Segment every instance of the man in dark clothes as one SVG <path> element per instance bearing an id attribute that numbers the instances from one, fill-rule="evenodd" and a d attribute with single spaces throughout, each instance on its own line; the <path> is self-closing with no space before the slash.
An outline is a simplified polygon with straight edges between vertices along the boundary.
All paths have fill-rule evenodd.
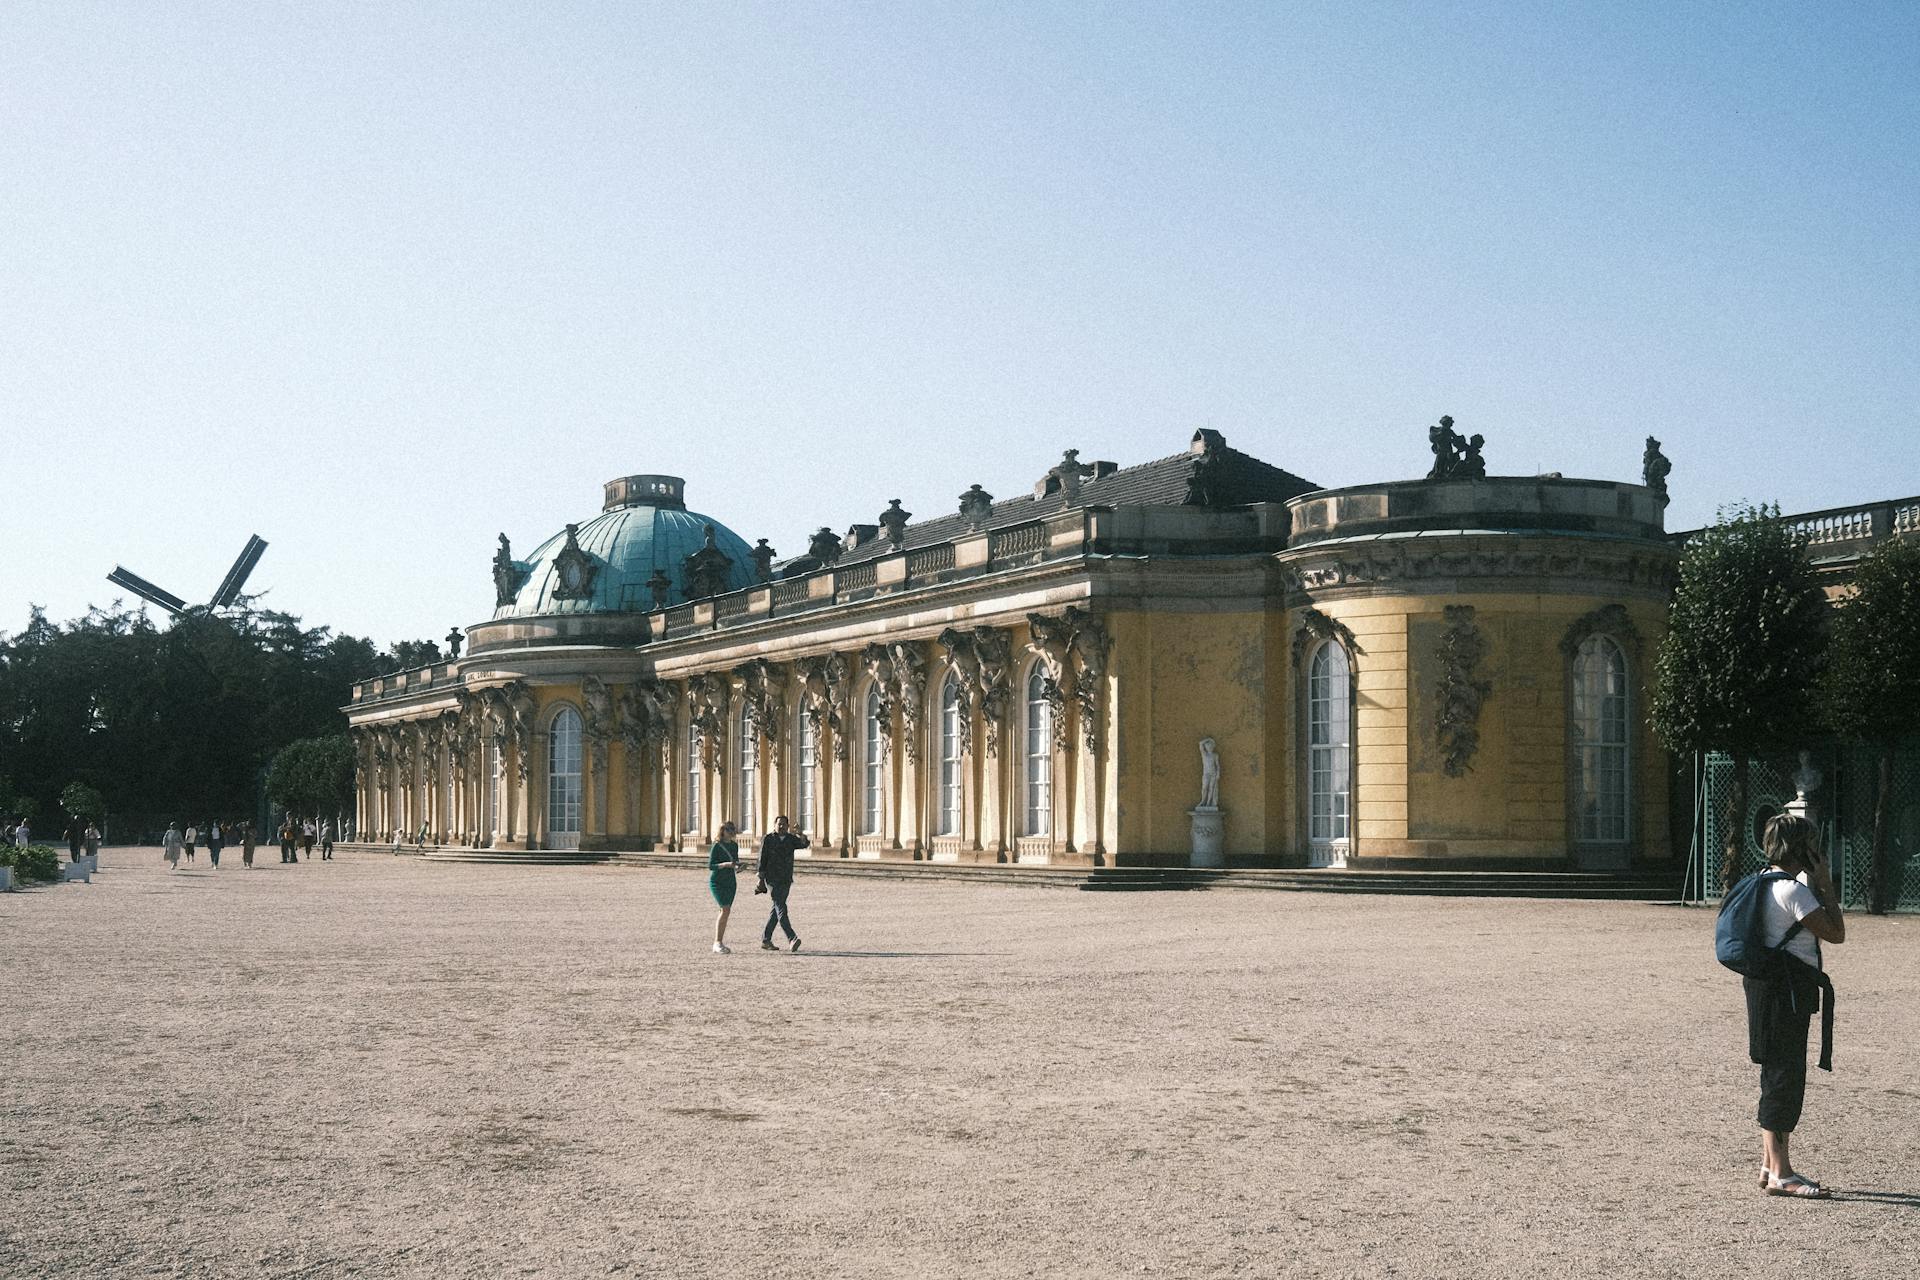
<path id="1" fill-rule="evenodd" d="M 758 863 L 759 884 L 755 891 L 771 894 L 772 910 L 763 932 L 762 949 L 777 950 L 772 938 L 776 924 L 780 927 L 794 952 L 799 952 L 802 944 L 791 923 L 787 903 L 793 879 L 795 850 L 810 847 L 810 842 L 802 833 L 789 831 L 789 820 L 784 814 L 776 819 L 776 830 L 764 836 Z"/>

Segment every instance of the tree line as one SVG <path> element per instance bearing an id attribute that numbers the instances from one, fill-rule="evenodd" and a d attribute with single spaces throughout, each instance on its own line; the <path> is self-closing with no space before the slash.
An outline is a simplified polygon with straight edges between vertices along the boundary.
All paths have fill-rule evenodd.
<path id="1" fill-rule="evenodd" d="M 1877 763 L 1868 900 L 1872 911 L 1885 911 L 1890 906 L 1889 824 L 1895 752 L 1920 731 L 1920 541 L 1890 537 L 1862 559 L 1849 593 L 1830 606 L 1797 534 L 1775 507 L 1745 507 L 1726 514 L 1690 542 L 1683 558 L 1655 677 L 1652 718 L 1654 729 L 1674 753 L 1722 752 L 1733 760 L 1734 778 L 1722 820 L 1721 883 L 1732 884 L 1743 852 L 1751 764 L 1754 760 L 1787 755 L 1816 737 L 1831 735 L 1865 741 L 1875 748 Z"/>
<path id="2" fill-rule="evenodd" d="M 305 813 L 326 812 L 329 785 L 342 793 L 334 803 L 351 804 L 352 763 L 342 708 L 357 680 L 439 659 L 433 642 L 407 641 L 383 650 L 371 640 L 304 625 L 300 617 L 243 605 L 223 612 L 190 611 L 162 630 L 145 613 L 116 605 L 61 625 L 35 606 L 24 631 L 0 635 L 0 814 L 31 817 L 36 831 L 55 838 L 70 815 L 111 822 L 111 839 L 136 839 L 177 820 L 184 823 L 254 816 L 264 787 L 272 802 Z M 296 743 L 316 743 L 293 752 L 278 771 L 277 786 L 267 786 L 275 759 Z"/>

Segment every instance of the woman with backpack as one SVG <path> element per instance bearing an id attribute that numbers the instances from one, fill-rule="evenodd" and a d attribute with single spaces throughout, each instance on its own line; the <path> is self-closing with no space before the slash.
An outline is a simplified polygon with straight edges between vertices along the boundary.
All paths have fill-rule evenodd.
<path id="1" fill-rule="evenodd" d="M 1830 1071 L 1831 986 L 1824 973 L 1819 942 L 1844 943 L 1845 922 L 1826 858 L 1818 846 L 1817 828 L 1804 817 L 1784 812 L 1770 819 L 1763 832 L 1763 850 L 1771 865 L 1761 878 L 1759 942 L 1775 954 L 1768 972 L 1743 978 L 1748 1015 L 1750 1059 L 1762 1067 L 1758 1119 L 1763 1135 L 1762 1188 L 1770 1195 L 1825 1199 L 1830 1192 L 1794 1170 L 1789 1157 L 1789 1137 L 1800 1119 L 1807 1074 L 1807 1044 L 1811 1014 L 1826 1000 L 1821 1067 Z"/>

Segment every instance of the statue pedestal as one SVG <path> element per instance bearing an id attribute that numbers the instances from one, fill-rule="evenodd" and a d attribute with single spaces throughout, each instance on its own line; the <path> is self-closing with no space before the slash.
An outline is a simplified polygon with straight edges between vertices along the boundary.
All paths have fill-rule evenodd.
<path id="1" fill-rule="evenodd" d="M 1190 866 L 1197 868 L 1224 868 L 1224 811 L 1215 806 L 1201 806 L 1188 810 L 1191 821 L 1191 849 Z"/>

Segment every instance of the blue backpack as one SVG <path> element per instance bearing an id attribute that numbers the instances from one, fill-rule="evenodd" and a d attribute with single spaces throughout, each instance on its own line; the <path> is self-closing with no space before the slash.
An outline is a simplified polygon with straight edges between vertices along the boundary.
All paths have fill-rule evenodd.
<path id="1" fill-rule="evenodd" d="M 1764 944 L 1765 909 L 1770 883 L 1795 878 L 1785 873 L 1768 871 L 1749 875 L 1739 880 L 1725 894 L 1716 925 L 1715 954 L 1721 964 L 1745 977 L 1770 978 L 1780 972 L 1782 948 L 1803 928 L 1803 922 L 1797 921 L 1790 926 L 1776 948 Z"/>

